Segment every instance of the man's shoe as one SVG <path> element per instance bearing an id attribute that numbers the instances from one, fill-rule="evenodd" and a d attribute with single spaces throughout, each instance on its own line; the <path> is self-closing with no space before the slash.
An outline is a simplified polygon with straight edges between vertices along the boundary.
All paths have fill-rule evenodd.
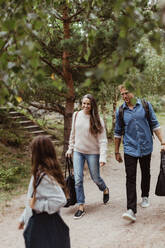
<path id="1" fill-rule="evenodd" d="M 132 209 L 128 209 L 127 212 L 122 215 L 123 218 L 130 221 L 136 221 L 136 216 L 134 212 L 133 213 Z"/>
<path id="2" fill-rule="evenodd" d="M 85 211 L 83 210 L 84 211 L 80 210 L 77 210 L 77 211 L 74 216 L 74 219 L 78 219 L 82 217 L 84 214 L 85 216 Z"/>
<path id="3" fill-rule="evenodd" d="M 142 197 L 142 201 L 140 205 L 141 205 L 141 207 L 145 208 L 149 207 L 150 203 L 149 205 L 149 201 L 148 197 Z"/>
<path id="4" fill-rule="evenodd" d="M 107 187 L 108 193 L 103 193 L 103 203 L 106 204 L 109 200 L 109 189 Z"/>

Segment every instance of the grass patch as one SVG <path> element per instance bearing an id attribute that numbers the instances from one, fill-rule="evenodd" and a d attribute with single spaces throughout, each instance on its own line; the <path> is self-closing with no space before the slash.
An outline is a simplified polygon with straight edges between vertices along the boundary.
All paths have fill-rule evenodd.
<path id="1" fill-rule="evenodd" d="M 23 193 L 28 190 L 27 189 L 27 185 L 29 182 L 31 165 L 30 167 L 30 159 L 27 151 L 23 151 L 23 150 L 19 148 L 15 148 L 7 147 L 4 145 L 0 143 L 0 198 L 1 200 L 0 205 L 2 205 L 8 200 L 12 199 L 12 197 L 21 193 Z"/>

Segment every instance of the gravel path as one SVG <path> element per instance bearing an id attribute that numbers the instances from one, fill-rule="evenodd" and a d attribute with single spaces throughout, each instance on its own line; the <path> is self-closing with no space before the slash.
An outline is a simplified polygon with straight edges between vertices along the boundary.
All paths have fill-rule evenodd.
<path id="1" fill-rule="evenodd" d="M 150 200 L 151 204 L 149 208 L 143 210 L 138 204 L 137 223 L 128 223 L 120 217 L 126 209 L 125 180 L 125 172 L 123 164 L 118 164 L 113 158 L 101 171 L 102 176 L 110 188 L 110 203 L 105 206 L 102 202 L 102 192 L 100 192 L 90 178 L 88 172 L 85 172 L 86 176 L 85 177 L 86 209 L 86 214 L 82 219 L 74 220 L 73 218 L 76 208 L 75 206 L 68 209 L 62 209 L 62 215 L 65 221 L 70 226 L 71 246 L 73 248 L 165 248 L 165 198 L 158 197 L 154 195 L 155 187 L 159 171 L 160 157 L 160 146 L 155 138 L 154 151 L 152 158 L 151 175 L 151 187 Z M 0 248 L 24 248 L 24 242 L 22 236 L 22 231 L 17 230 L 18 219 L 24 207 L 25 195 L 23 195 L 13 200 L 5 210 L 1 210 L 0 219 Z M 137 191 L 138 189 L 138 202 L 140 202 L 140 171 L 138 167 Z"/>

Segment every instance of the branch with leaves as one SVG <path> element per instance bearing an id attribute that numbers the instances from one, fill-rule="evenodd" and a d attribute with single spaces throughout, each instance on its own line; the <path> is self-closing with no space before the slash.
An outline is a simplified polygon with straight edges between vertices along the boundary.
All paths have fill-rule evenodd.
<path id="1" fill-rule="evenodd" d="M 29 105 L 34 107 L 38 109 L 43 109 L 45 110 L 57 112 L 63 115 L 65 114 L 65 109 L 62 105 L 58 104 L 55 104 L 55 103 L 50 106 L 49 106 L 45 104 L 30 102 Z"/>
<path id="2" fill-rule="evenodd" d="M 49 61 L 45 58 L 40 56 L 40 59 L 46 64 L 53 70 L 53 72 L 57 73 L 57 75 L 60 75 L 63 79 L 63 74 Z"/>

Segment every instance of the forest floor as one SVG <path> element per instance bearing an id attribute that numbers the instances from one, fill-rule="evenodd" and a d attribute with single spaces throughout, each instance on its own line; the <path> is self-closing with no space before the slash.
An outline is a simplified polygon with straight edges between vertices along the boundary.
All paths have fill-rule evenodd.
<path id="1" fill-rule="evenodd" d="M 88 171 L 85 171 L 85 181 L 84 183 L 86 199 L 86 214 L 81 219 L 77 220 L 73 219 L 73 216 L 76 210 L 76 206 L 65 209 L 64 207 L 61 212 L 64 220 L 70 228 L 71 246 L 73 248 L 159 248 L 165 248 L 165 197 L 157 197 L 154 193 L 160 166 L 160 145 L 156 137 L 154 140 L 154 151 L 152 156 L 151 173 L 150 208 L 142 209 L 139 204 L 141 200 L 140 180 L 141 176 L 139 167 L 138 165 L 137 182 L 138 205 L 137 212 L 137 219 L 135 223 L 130 223 L 122 219 L 122 215 L 126 209 L 125 174 L 124 163 L 120 164 L 115 161 L 114 158 L 110 158 L 108 164 L 101 169 L 101 175 L 110 189 L 110 202 L 105 206 L 102 201 L 102 194 L 90 178 Z M 11 201 L 7 202 L 6 206 L 0 212 L 0 248 L 24 248 L 24 242 L 21 231 L 17 229 L 19 216 L 23 211 L 26 195 L 24 194 L 15 198 Z"/>

